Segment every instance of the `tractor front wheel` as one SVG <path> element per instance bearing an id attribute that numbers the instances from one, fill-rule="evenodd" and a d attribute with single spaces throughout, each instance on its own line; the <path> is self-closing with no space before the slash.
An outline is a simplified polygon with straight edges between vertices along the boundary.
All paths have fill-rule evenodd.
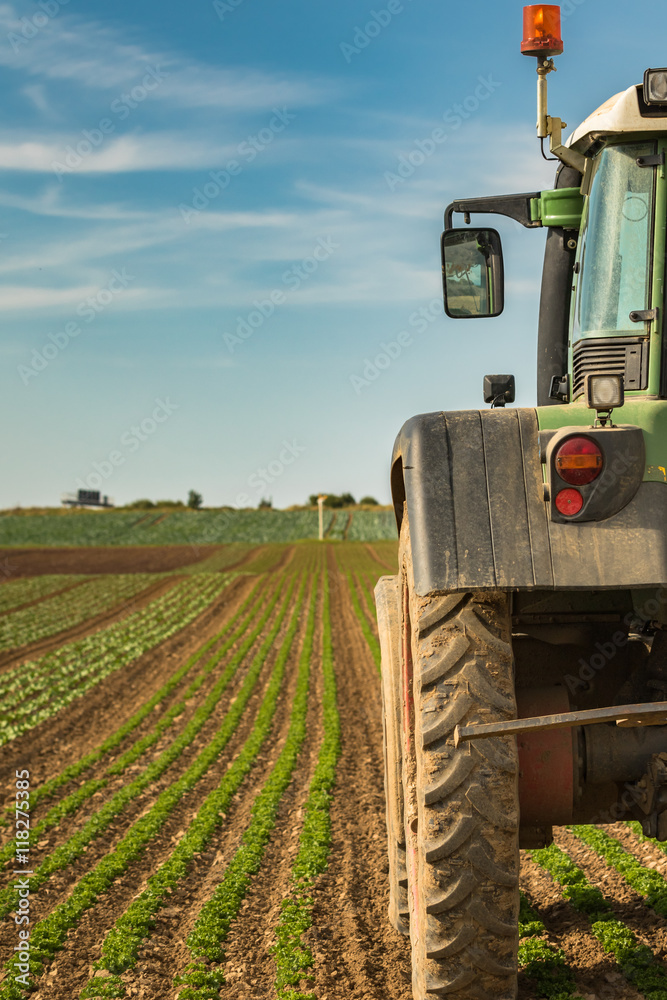
<path id="1" fill-rule="evenodd" d="M 427 1000 L 448 995 L 458 1000 L 509 1000 L 516 996 L 519 892 L 518 807 L 518 776 L 516 743 L 513 737 L 486 739 L 454 746 L 455 726 L 516 718 L 509 596 L 503 592 L 454 593 L 420 598 L 414 590 L 407 512 L 401 535 L 402 643 L 403 705 L 403 782 L 405 789 L 405 831 L 414 999 Z"/>

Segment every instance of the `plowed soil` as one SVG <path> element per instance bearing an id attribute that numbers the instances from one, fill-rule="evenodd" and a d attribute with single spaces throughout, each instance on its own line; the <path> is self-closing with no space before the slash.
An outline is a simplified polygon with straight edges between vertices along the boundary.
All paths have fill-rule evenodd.
<path id="1" fill-rule="evenodd" d="M 0 579 L 10 580 L 22 577 L 49 574 L 94 574 L 144 572 L 168 572 L 202 561 L 221 550 L 222 546 L 212 545 L 200 546 L 175 545 L 166 547 L 139 546 L 121 547 L 72 547 L 43 549 L 35 548 L 0 548 Z"/>
<path id="2" fill-rule="evenodd" d="M 327 574 L 341 744 L 331 805 L 331 851 L 326 869 L 312 887 L 312 924 L 302 939 L 313 955 L 312 982 L 300 986 L 319 1000 L 412 1000 L 409 941 L 391 928 L 386 918 L 388 902 L 380 682 L 377 667 L 351 600 L 348 573 L 355 574 L 357 599 L 366 623 L 377 631 L 360 582 L 371 585 L 393 565 L 391 551 L 355 543 L 293 546 L 277 558 L 272 551 L 244 561 L 242 571 L 194 622 L 132 663 L 110 675 L 79 700 L 0 749 L 0 774 L 8 802 L 14 802 L 14 771 L 27 768 L 34 790 L 97 748 L 153 696 L 188 658 L 222 630 L 257 586 L 252 600 L 235 626 L 239 634 L 169 726 L 123 773 L 109 776 L 108 767 L 141 738 L 148 736 L 164 713 L 181 702 L 190 683 L 221 644 L 220 639 L 129 736 L 80 775 L 37 803 L 30 822 L 38 823 L 54 805 L 93 779 L 106 782 L 92 797 L 41 835 L 30 856 L 33 871 L 82 828 L 89 818 L 147 769 L 184 732 L 278 589 L 305 572 L 309 588 L 316 588 L 316 610 L 306 735 L 290 784 L 282 799 L 261 867 L 231 925 L 218 960 L 226 980 L 219 993 L 221 1000 L 277 1000 L 273 947 L 282 901 L 289 895 L 307 796 L 323 740 L 322 696 L 323 572 Z M 226 775 L 252 731 L 293 610 L 298 612 L 298 624 L 268 737 L 203 851 L 198 853 L 158 915 L 133 967 L 122 974 L 127 996 L 153 1000 L 177 1000 L 180 991 L 173 983 L 190 959 L 187 937 L 242 841 L 255 802 L 286 741 L 306 623 L 307 600 L 298 605 L 296 588 L 276 637 L 268 647 L 252 695 L 230 739 L 203 777 L 182 797 L 140 855 L 85 912 L 35 984 L 34 1000 L 76 999 L 93 973 L 106 935 L 180 841 L 208 795 Z M 211 740 L 238 697 L 253 662 L 279 616 L 280 600 L 243 657 L 214 709 L 179 757 L 115 817 L 82 851 L 33 893 L 30 914 L 33 927 L 71 895 L 80 878 L 109 856 L 137 820 L 148 813 L 162 791 L 179 779 Z M 522 860 L 522 889 L 546 926 L 545 939 L 562 949 L 581 996 L 589 1000 L 638 1000 L 639 995 L 591 932 L 590 923 L 564 900 L 562 890 L 526 854 Z M 163 571 L 193 563 L 193 550 L 175 549 L 12 550 L 11 559 L 24 558 L 20 573 Z M 667 954 L 667 921 L 647 910 L 644 900 L 595 854 L 565 830 L 557 832 L 557 842 L 613 903 L 615 913 L 660 960 Z M 649 845 L 640 845 L 621 823 L 606 829 L 647 865 L 667 872 L 666 856 Z M 0 970 L 4 970 L 18 939 L 12 914 L 0 919 Z M 536 1000 L 541 995 L 534 981 L 519 975 L 520 1000 Z M 0 888 L 13 883 L 14 858 L 9 859 Z M 203 559 L 220 548 L 212 546 L 196 554 Z M 91 634 L 107 622 L 88 622 Z M 2 834 L 3 844 L 12 833 L 7 825 Z"/>

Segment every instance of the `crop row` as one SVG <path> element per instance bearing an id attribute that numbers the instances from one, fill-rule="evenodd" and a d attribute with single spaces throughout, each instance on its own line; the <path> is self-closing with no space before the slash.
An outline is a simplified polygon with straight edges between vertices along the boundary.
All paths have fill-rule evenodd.
<path id="1" fill-rule="evenodd" d="M 113 511 L 34 515 L 5 515 L 0 518 L 0 545 L 84 546 L 186 544 L 193 545 L 237 543 L 291 542 L 318 538 L 318 512 L 313 510 L 289 511 L 257 510 L 204 510 L 200 511 L 178 511 L 150 518 L 138 517 L 136 512 Z M 397 538 L 394 515 L 392 510 L 359 510 L 353 512 L 346 534 L 348 540 L 367 541 Z M 338 513 L 336 528 L 346 529 L 349 515 L 345 510 Z M 333 515 L 328 509 L 325 514 L 325 531 L 330 527 Z"/>
<path id="2" fill-rule="evenodd" d="M 5 710 L 0 726 L 0 745 L 31 729 L 92 688 L 111 673 L 124 667 L 187 625 L 211 603 L 229 583 L 230 574 L 199 574 L 179 582 L 169 591 L 146 606 L 109 626 L 33 661 L 7 672 L 0 677 L 0 690 Z"/>
<path id="3" fill-rule="evenodd" d="M 667 884 L 661 874 L 655 870 L 643 866 L 617 839 L 612 837 L 596 826 L 573 826 L 570 832 L 598 854 L 625 879 L 631 888 L 646 898 L 647 905 L 662 916 L 667 916 Z M 639 823 L 631 823 L 630 826 L 641 839 L 645 839 Z M 656 844 L 657 848 L 665 849 L 665 844 Z"/>
<path id="4" fill-rule="evenodd" d="M 191 743 L 215 710 L 220 698 L 262 630 L 278 600 L 281 591 L 279 585 L 268 602 L 261 595 L 242 624 L 210 658 L 199 675 L 190 685 L 180 700 L 162 715 L 151 731 L 140 739 L 107 768 L 105 777 L 90 780 L 49 810 L 46 816 L 32 829 L 31 840 L 36 841 L 49 829 L 55 826 L 66 816 L 75 814 L 90 797 L 107 786 L 110 777 L 121 775 L 152 746 L 184 710 L 187 702 L 197 691 L 233 644 L 243 635 L 243 641 L 204 702 L 197 710 L 184 732 L 129 784 L 122 787 L 87 823 L 80 831 L 47 860 L 35 874 L 35 879 L 40 882 L 81 854 L 93 838 L 102 834 L 125 807 L 153 784 Z M 13 904 L 11 893 L 0 893 L 0 916 L 10 911 Z M 247 620 L 254 616 L 260 603 L 264 604 L 263 612 L 250 631 L 246 632 Z M 9 860 L 14 850 L 13 840 L 0 851 L 0 861 Z M 284 614 L 284 608 L 278 620 L 278 628 Z M 33 809 L 36 803 L 34 794 L 31 803 Z M 66 771 L 71 779 L 72 768 Z M 271 636 L 278 630 L 274 627 Z"/>
<path id="5" fill-rule="evenodd" d="M 590 883 L 585 875 L 562 849 L 553 843 L 549 848 L 531 851 L 532 858 L 562 887 L 564 896 L 573 908 L 586 916 L 590 922 L 591 932 L 606 952 L 613 956 L 626 979 L 640 991 L 647 1000 L 667 1000 L 667 972 L 657 961 L 650 948 L 639 943 L 630 928 L 615 917 L 610 903 L 598 888 Z"/>
<path id="6" fill-rule="evenodd" d="M 0 618 L 0 651 L 14 649 L 64 631 L 98 615 L 132 598 L 162 577 L 155 574 L 125 574 L 98 577 L 80 585 L 74 590 L 50 597 L 35 606 L 14 611 Z"/>
<path id="7" fill-rule="evenodd" d="M 573 972 L 567 965 L 563 951 L 544 940 L 546 929 L 538 914 L 531 907 L 522 893 L 519 918 L 519 936 L 520 940 L 518 956 L 519 966 L 532 981 L 537 994 L 547 1000 L 564 1000 L 577 996 Z"/>
<path id="8" fill-rule="evenodd" d="M 313 886 L 317 877 L 326 870 L 331 846 L 331 827 L 330 812 L 337 762 L 341 752 L 341 733 L 332 645 L 328 580 L 325 575 L 323 593 L 322 659 L 323 687 L 322 706 L 324 735 L 304 812 L 304 821 L 299 840 L 299 847 L 292 873 L 290 889 L 281 906 L 281 913 L 276 930 L 276 941 L 273 950 L 277 973 L 275 984 L 279 1000 L 314 1000 L 314 994 L 298 991 L 302 981 L 310 979 L 313 962 L 312 952 L 304 940 L 304 936 L 312 925 Z"/>
<path id="9" fill-rule="evenodd" d="M 81 580 L 90 579 L 84 575 L 71 575 L 51 574 L 8 581 L 0 585 L 0 614 L 9 611 L 57 592 L 70 588 Z"/>
<path id="10" fill-rule="evenodd" d="M 135 821 L 116 846 L 99 861 L 92 870 L 82 877 L 64 902 L 59 905 L 44 919 L 34 926 L 31 938 L 30 959 L 30 975 L 36 976 L 40 974 L 45 964 L 62 946 L 70 929 L 77 926 L 83 914 L 94 904 L 143 852 L 152 839 L 157 835 L 186 792 L 191 791 L 215 763 L 236 729 L 259 678 L 264 662 L 272 647 L 287 609 L 295 583 L 293 579 L 289 586 L 278 618 L 255 656 L 238 693 L 215 735 L 182 776 L 163 790 L 148 811 Z M 15 982 L 8 979 L 0 987 L 0 999 L 15 1000 L 22 995 Z M 208 706 L 219 697 L 220 691 L 212 692 L 207 700 Z M 183 750 L 181 745 L 176 756 Z M 298 614 L 298 605 L 293 616 Z"/>
<path id="11" fill-rule="evenodd" d="M 354 612 L 365 638 L 378 671 L 380 670 L 381 662 L 381 654 L 379 641 L 370 624 L 367 616 L 362 607 L 352 574 L 348 571 L 346 575 L 349 593 Z"/>

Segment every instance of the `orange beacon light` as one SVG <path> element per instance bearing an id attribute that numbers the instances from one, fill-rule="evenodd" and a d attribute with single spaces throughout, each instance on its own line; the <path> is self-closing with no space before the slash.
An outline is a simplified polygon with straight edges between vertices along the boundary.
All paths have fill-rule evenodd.
<path id="1" fill-rule="evenodd" d="M 563 42 L 561 36 L 560 5 L 551 5 L 537 4 L 523 7 L 523 39 L 521 45 L 521 52 L 526 55 L 546 58 L 563 53 Z"/>

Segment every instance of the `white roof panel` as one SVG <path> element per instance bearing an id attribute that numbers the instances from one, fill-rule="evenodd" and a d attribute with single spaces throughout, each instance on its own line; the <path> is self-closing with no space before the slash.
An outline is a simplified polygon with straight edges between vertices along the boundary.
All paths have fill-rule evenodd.
<path id="1" fill-rule="evenodd" d="M 632 132 L 654 132 L 667 131 L 667 117 L 643 117 L 640 113 L 637 87 L 633 86 L 610 98 L 577 127 L 567 140 L 567 145 L 574 147 L 581 151 L 585 150 L 597 136 L 620 134 Z"/>

